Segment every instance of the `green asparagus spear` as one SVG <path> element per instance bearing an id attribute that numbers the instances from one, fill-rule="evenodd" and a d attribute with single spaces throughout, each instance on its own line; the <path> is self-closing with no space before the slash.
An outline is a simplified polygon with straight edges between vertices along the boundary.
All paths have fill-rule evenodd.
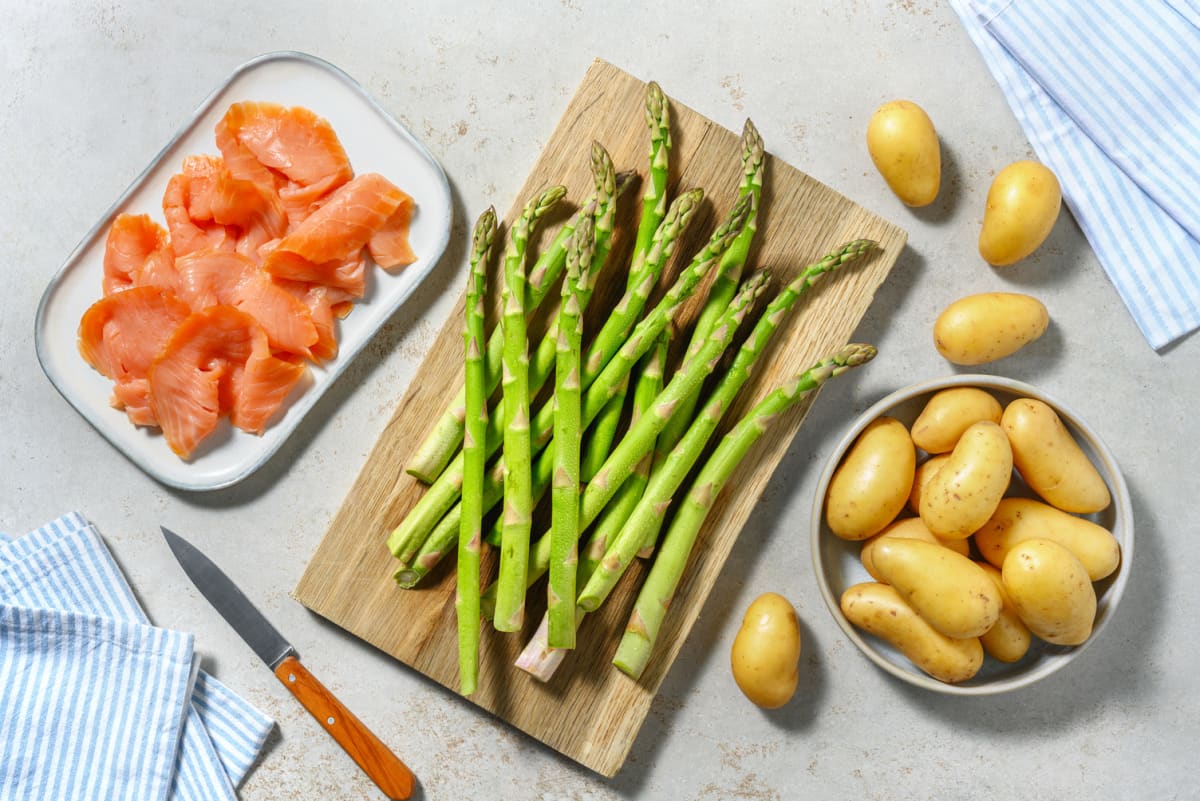
<path id="1" fill-rule="evenodd" d="M 586 280 L 580 280 L 579 263 L 590 261 L 591 242 L 577 243 L 573 238 L 567 262 L 567 275 L 563 285 L 555 379 L 555 453 L 552 486 L 552 534 L 550 576 L 548 592 L 549 637 L 556 647 L 571 648 L 574 644 L 574 600 L 577 563 L 580 446 L 581 440 L 581 341 L 582 337 L 581 296 Z M 522 593 L 525 588 L 522 576 Z"/>
<path id="2" fill-rule="evenodd" d="M 811 395 L 828 379 L 869 361 L 875 356 L 875 349 L 868 345 L 848 345 L 835 355 L 822 361 L 773 391 L 750 411 L 723 439 L 699 473 L 672 522 L 659 553 L 640 592 L 614 661 L 617 667 L 634 678 L 640 677 L 648 662 L 650 654 L 701 527 L 714 502 L 733 472 L 752 446 L 782 413 Z"/>
<path id="3" fill-rule="evenodd" d="M 663 218 L 667 207 L 666 190 L 669 174 L 669 154 L 672 144 L 670 132 L 670 115 L 669 102 L 657 83 L 652 81 L 647 84 L 645 102 L 645 118 L 650 134 L 649 161 L 649 180 L 643 195 L 643 207 L 634 252 L 648 252 L 654 232 Z"/>
<path id="4" fill-rule="evenodd" d="M 524 610 L 524 577 L 527 569 L 530 529 L 532 517 L 529 370 L 529 355 L 525 313 L 526 279 L 525 252 L 530 232 L 537 223 L 565 194 L 565 187 L 555 186 L 531 198 L 513 227 L 504 261 L 503 314 L 501 322 L 504 340 L 502 380 L 504 403 L 503 439 L 506 458 L 504 490 L 504 533 L 500 556 L 500 579 L 495 624 L 500 631 L 512 631 L 520 628 Z M 572 250 L 568 249 L 567 260 L 572 259 Z"/>
<path id="5" fill-rule="evenodd" d="M 483 299 L 486 291 L 486 267 L 496 230 L 496 215 L 492 207 L 479 218 L 474 232 L 470 274 L 466 293 L 464 338 L 465 408 L 463 508 L 459 537 L 456 598 L 460 683 L 461 694 L 471 695 L 477 686 L 480 631 L 479 599 L 480 595 L 480 557 L 482 526 L 482 499 L 485 462 L 483 442 L 487 419 L 486 370 L 482 348 L 485 335 Z"/>
<path id="6" fill-rule="evenodd" d="M 743 177 L 739 189 L 739 197 L 753 195 L 753 207 L 745 227 L 722 258 L 705 303 L 694 325 L 687 352 L 691 353 L 700 347 L 710 332 L 721 312 L 736 292 L 756 229 L 765 167 L 765 155 L 763 142 L 752 121 L 746 119 L 742 136 L 742 153 Z M 668 455 L 684 434 L 692 419 L 699 393 L 685 399 L 660 436 L 656 448 L 656 464 Z"/>
<path id="7" fill-rule="evenodd" d="M 465 390 L 461 388 L 407 464 L 405 471 L 427 484 L 435 480 L 454 456 L 462 440 L 465 397 Z M 567 242 L 581 219 L 595 214 L 602 198 L 593 196 L 562 226 L 549 246 L 539 257 L 528 275 L 527 314 L 532 314 L 547 296 L 564 268 Z M 485 360 L 487 366 L 486 385 L 489 395 L 500 384 L 503 341 L 501 330 L 497 327 L 488 338 Z M 634 172 L 624 172 L 616 175 L 616 191 L 618 195 L 633 182 Z"/>

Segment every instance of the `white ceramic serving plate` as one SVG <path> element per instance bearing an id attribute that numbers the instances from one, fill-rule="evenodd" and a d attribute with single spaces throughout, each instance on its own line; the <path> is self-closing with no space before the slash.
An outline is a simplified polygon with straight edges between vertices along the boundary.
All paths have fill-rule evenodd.
<path id="1" fill-rule="evenodd" d="M 1114 458 L 1097 434 L 1061 401 L 1028 384 L 996 376 L 963 374 L 915 384 L 888 395 L 860 416 L 835 447 L 819 479 L 813 504 L 811 524 L 811 546 L 816 577 L 827 607 L 849 639 L 878 667 L 911 684 L 938 692 L 961 695 L 991 695 L 1025 687 L 1065 667 L 1102 634 L 1113 614 L 1128 580 L 1133 553 L 1134 531 L 1129 491 Z M 858 436 L 872 420 L 887 414 L 910 426 L 931 396 L 941 389 L 970 385 L 988 390 L 1004 405 L 1019 397 L 1037 398 L 1052 406 L 1107 483 L 1113 500 L 1108 509 L 1087 517 L 1111 530 L 1121 546 L 1121 562 L 1114 574 L 1095 584 L 1099 604 L 1092 635 L 1084 644 L 1076 647 L 1053 646 L 1035 638 L 1028 654 L 1017 663 L 1004 664 L 986 656 L 979 674 L 965 682 L 953 685 L 936 680 L 914 666 L 903 654 L 883 641 L 852 626 L 840 610 L 840 598 L 844 589 L 861 582 L 873 580 L 859 561 L 861 543 L 842 540 L 830 531 L 824 520 L 824 500 L 833 473 Z M 1014 493 L 1033 497 L 1014 474 Z M 919 460 L 926 455 L 918 450 Z"/>
<path id="2" fill-rule="evenodd" d="M 41 300 L 36 319 L 35 342 L 40 363 L 55 387 L 106 439 L 149 475 L 167 485 L 188 490 L 210 490 L 231 486 L 265 464 L 379 328 L 387 321 L 436 264 L 447 245 L 452 215 L 450 189 L 442 169 L 423 144 L 373 100 L 350 76 L 323 60 L 298 52 L 267 53 L 242 65 L 202 103 L 193 116 L 82 240 L 51 282 Z M 307 107 L 330 122 L 349 156 L 356 173 L 379 172 L 413 196 L 416 206 L 409 237 L 418 261 L 393 273 L 372 267 L 365 296 L 339 325 L 339 356 L 322 366 L 310 366 L 310 379 L 300 384 L 261 437 L 232 428 L 225 419 L 188 462 L 177 458 L 156 429 L 136 428 L 122 411 L 110 408 L 111 382 L 92 369 L 78 354 L 76 340 L 79 321 L 88 307 L 101 297 L 102 265 L 106 238 L 112 219 L 121 212 L 148 213 L 162 224 L 161 200 L 167 183 L 188 154 L 217 153 L 213 128 L 231 103 L 246 100 L 270 101 Z"/>

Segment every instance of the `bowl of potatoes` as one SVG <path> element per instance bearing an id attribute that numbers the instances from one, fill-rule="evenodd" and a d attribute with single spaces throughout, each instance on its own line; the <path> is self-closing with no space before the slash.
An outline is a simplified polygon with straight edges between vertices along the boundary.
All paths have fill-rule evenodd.
<path id="1" fill-rule="evenodd" d="M 997 376 L 963 374 L 919 383 L 890 394 L 864 413 L 837 444 L 819 479 L 812 512 L 812 552 L 819 588 L 834 618 L 863 654 L 886 672 L 917 686 L 949 694 L 986 695 L 1020 689 L 1061 669 L 1099 636 L 1113 615 L 1128 579 L 1134 532 L 1127 486 L 1110 451 L 1092 428 L 1057 399 L 1028 384 Z"/>

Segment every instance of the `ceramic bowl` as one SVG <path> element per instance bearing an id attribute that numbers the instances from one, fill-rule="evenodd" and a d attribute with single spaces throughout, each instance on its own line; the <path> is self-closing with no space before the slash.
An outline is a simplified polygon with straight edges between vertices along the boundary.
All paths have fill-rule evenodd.
<path id="1" fill-rule="evenodd" d="M 1134 530 L 1128 489 L 1114 458 L 1097 433 L 1064 402 L 1031 385 L 1001 377 L 965 374 L 917 383 L 889 394 L 861 415 L 838 442 L 822 472 L 816 489 L 811 518 L 811 549 L 819 588 L 833 617 L 856 647 L 881 669 L 906 682 L 936 692 L 963 695 L 990 695 L 1023 688 L 1060 670 L 1079 657 L 1106 629 L 1127 584 L 1133 554 Z M 946 684 L 924 673 L 888 643 L 851 625 L 841 611 L 839 601 L 843 591 L 854 584 L 873 580 L 859 562 L 860 542 L 845 541 L 832 533 L 825 522 L 824 501 L 833 473 L 860 433 L 875 419 L 886 414 L 910 426 L 930 398 L 937 392 L 946 388 L 974 386 L 992 393 L 1003 406 L 1020 396 L 1039 399 L 1054 409 L 1105 480 L 1113 499 L 1108 509 L 1086 517 L 1112 531 L 1121 546 L 1121 561 L 1115 573 L 1094 584 L 1098 602 L 1093 634 L 1083 645 L 1073 647 L 1055 646 L 1035 638 L 1025 658 L 1009 665 L 985 656 L 983 666 L 974 678 L 958 684 Z M 1033 497 L 1014 471 L 1012 494 Z M 918 463 L 928 455 L 918 449 Z"/>

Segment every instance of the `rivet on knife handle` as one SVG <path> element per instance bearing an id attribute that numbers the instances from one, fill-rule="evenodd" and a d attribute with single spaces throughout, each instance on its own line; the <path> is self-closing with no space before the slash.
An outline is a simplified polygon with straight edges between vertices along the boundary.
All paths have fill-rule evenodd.
<path id="1" fill-rule="evenodd" d="M 413 793 L 413 775 L 407 766 L 325 687 L 293 656 L 287 656 L 274 670 L 275 674 L 284 685 L 328 732 L 389 799 L 408 799 Z"/>

